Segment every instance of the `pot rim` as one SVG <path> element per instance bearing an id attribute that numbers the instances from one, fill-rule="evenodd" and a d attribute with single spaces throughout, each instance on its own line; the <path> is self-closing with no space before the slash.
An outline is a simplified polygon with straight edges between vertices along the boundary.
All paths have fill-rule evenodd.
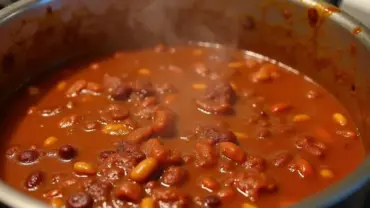
<path id="1" fill-rule="evenodd" d="M 344 177 L 341 181 L 330 186 L 326 189 L 312 196 L 307 197 L 292 207 L 299 208 L 326 207 L 332 206 L 348 197 L 366 185 L 369 180 L 370 182 L 370 156 L 366 156 L 365 160 L 352 172 L 348 176 Z M 33 208 L 48 207 L 46 204 L 23 193 L 11 187 L 0 180 L 0 201 L 13 207 L 22 208 Z M 346 31 L 351 32 L 356 27 L 361 27 L 362 31 L 354 37 L 370 51 L 370 31 L 367 27 L 345 12 L 341 10 L 341 12 L 333 13 L 330 18 L 336 23 L 343 27 Z M 20 0 L 0 10 L 0 25 L 5 23 L 13 17 L 21 13 L 26 10 L 52 2 L 53 0 Z M 317 2 L 314 0 L 288 0 L 290 1 L 305 6 L 314 6 L 316 5 L 329 6 L 330 4 L 323 2 Z"/>

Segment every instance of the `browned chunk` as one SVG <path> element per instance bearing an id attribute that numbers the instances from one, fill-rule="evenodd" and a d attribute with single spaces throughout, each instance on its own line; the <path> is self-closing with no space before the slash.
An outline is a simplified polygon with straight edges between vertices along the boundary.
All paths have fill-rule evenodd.
<path id="1" fill-rule="evenodd" d="M 139 202 L 142 197 L 143 193 L 141 186 L 133 182 L 127 181 L 123 181 L 123 182 L 117 185 L 114 191 L 114 195 L 118 198 L 124 200 L 126 200 L 132 202 Z"/>
<path id="2" fill-rule="evenodd" d="M 151 126 L 146 126 L 148 127 L 143 127 L 136 129 L 129 134 L 126 139 L 130 142 L 139 143 L 144 141 L 149 138 L 152 134 L 153 130 Z"/>
<path id="3" fill-rule="evenodd" d="M 74 97 L 76 96 L 86 87 L 87 83 L 85 80 L 77 80 L 77 81 L 73 83 L 67 91 L 66 94 L 67 97 Z"/>
<path id="4" fill-rule="evenodd" d="M 214 144 L 222 142 L 228 142 L 237 143 L 237 138 L 233 132 L 221 128 L 211 127 L 197 126 L 195 130 L 195 134 L 202 139 L 210 139 L 212 140 Z"/>
<path id="5" fill-rule="evenodd" d="M 232 107 L 233 102 L 235 93 L 233 89 L 230 84 L 226 83 L 219 83 L 214 86 L 210 86 L 209 88 L 203 96 L 203 97 L 196 100 L 196 104 L 199 109 L 207 113 L 220 114 L 228 112 Z"/>
<path id="6" fill-rule="evenodd" d="M 111 168 L 117 168 L 124 171 L 125 174 L 127 174 L 136 166 L 137 162 L 135 159 L 136 158 L 131 157 L 125 153 L 116 153 L 109 155 L 106 159 L 102 160 L 102 161 L 99 166 L 99 171 L 100 169 Z"/>
<path id="7" fill-rule="evenodd" d="M 209 167 L 215 165 L 217 161 L 217 154 L 212 145 L 206 142 L 198 142 L 195 147 L 196 155 L 196 160 L 195 162 L 197 166 L 202 167 Z"/>
<path id="8" fill-rule="evenodd" d="M 184 168 L 176 166 L 169 166 L 164 172 L 161 178 L 163 183 L 170 186 L 179 185 L 180 185 L 185 181 L 187 176 L 187 172 Z"/>
<path id="9" fill-rule="evenodd" d="M 133 158 L 138 162 L 139 162 L 144 159 L 145 159 L 145 154 L 140 150 L 140 146 L 139 145 L 124 141 L 122 141 L 118 144 L 117 148 L 117 152 L 124 153 Z"/>
<path id="10" fill-rule="evenodd" d="M 142 150 L 147 156 L 148 157 L 153 157 L 157 159 L 157 160 L 161 162 L 165 162 L 167 159 L 170 153 L 169 150 L 162 145 L 159 139 L 149 139 L 149 140 L 145 142 L 142 146 Z"/>
<path id="11" fill-rule="evenodd" d="M 164 110 L 157 110 L 155 113 L 153 124 L 153 131 L 155 134 L 165 136 L 170 135 L 174 133 L 175 120 L 175 116 L 173 112 L 171 110 L 167 109 L 162 109 Z"/>
<path id="12" fill-rule="evenodd" d="M 132 92 L 132 87 L 127 84 L 124 84 L 120 79 L 120 78 L 108 75 L 109 74 L 105 74 L 103 78 L 103 85 L 104 87 L 108 92 L 113 100 L 123 100 L 128 99 Z"/>
<path id="13" fill-rule="evenodd" d="M 276 188 L 275 182 L 269 178 L 264 174 L 259 174 L 261 173 L 253 171 L 250 171 L 246 172 L 241 172 L 236 174 L 234 178 L 233 186 L 240 192 L 250 200 L 254 202 L 258 200 L 259 196 L 262 192 L 270 192 L 275 190 Z"/>
<path id="14" fill-rule="evenodd" d="M 110 192 L 112 188 L 112 185 L 109 183 L 107 183 L 99 181 L 92 181 L 91 183 L 85 184 L 85 189 L 86 193 L 90 195 L 93 199 L 94 201 L 99 202 L 103 202 L 108 200 L 110 196 Z"/>
<path id="15" fill-rule="evenodd" d="M 179 190 L 180 189 L 174 188 L 158 188 L 153 190 L 153 198 L 155 202 L 160 208 L 171 207 L 184 208 L 189 206 L 189 197 Z"/>
<path id="16" fill-rule="evenodd" d="M 117 181 L 121 179 L 125 174 L 125 171 L 121 169 L 114 167 L 111 168 L 107 167 L 101 167 L 101 168 L 98 173 L 99 180 L 100 180 L 103 182 L 113 184 Z"/>
<path id="17" fill-rule="evenodd" d="M 315 156 L 321 157 L 322 155 L 323 157 L 324 152 L 326 149 L 326 147 L 324 143 L 317 141 L 314 137 L 308 136 L 304 136 L 296 139 L 295 144 L 296 148 L 298 149 L 302 149 Z"/>

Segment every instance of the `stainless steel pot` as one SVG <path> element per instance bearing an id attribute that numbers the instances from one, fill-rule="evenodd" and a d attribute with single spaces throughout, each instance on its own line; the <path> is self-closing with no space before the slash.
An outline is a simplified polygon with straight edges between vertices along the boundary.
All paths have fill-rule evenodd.
<path id="1" fill-rule="evenodd" d="M 231 0 L 227 1 L 217 0 L 155 0 L 35 0 L 24 0 L 0 11 L 0 100 L 3 109 L 7 109 L 7 98 L 20 86 L 30 79 L 55 68 L 58 64 L 81 57 L 96 56 L 118 49 L 132 49 L 150 46 L 157 43 L 178 44 L 185 44 L 191 41 L 200 41 L 215 42 L 254 51 L 276 59 L 305 73 L 334 94 L 348 109 L 359 126 L 366 152 L 370 151 L 370 106 L 370 72 L 368 68 L 370 61 L 370 34 L 368 30 L 344 13 L 328 5 L 310 0 Z M 352 174 L 333 186 L 299 203 L 296 207 L 328 207 L 353 195 L 368 183 L 370 172 L 370 159 L 367 155 L 366 160 Z M 0 181 L 0 200 L 10 206 L 18 208 L 44 207 L 45 205 L 20 193 Z M 351 201 L 359 202 L 353 207 L 362 204 L 357 198 Z"/>

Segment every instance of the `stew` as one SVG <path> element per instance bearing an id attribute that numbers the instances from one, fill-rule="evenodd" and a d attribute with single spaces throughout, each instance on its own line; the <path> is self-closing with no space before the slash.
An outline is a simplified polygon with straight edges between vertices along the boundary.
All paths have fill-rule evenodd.
<path id="1" fill-rule="evenodd" d="M 304 75 L 278 62 L 248 51 L 236 51 L 220 47 L 203 47 L 193 46 L 169 48 L 160 45 L 152 49 L 127 52 L 118 52 L 104 59 L 63 69 L 42 82 L 37 82 L 18 94 L 4 120 L 2 128 L 3 153 L 1 176 L 5 182 L 31 196 L 49 203 L 54 207 L 86 208 L 93 207 L 213 207 L 271 208 L 288 206 L 324 189 L 350 173 L 364 159 L 364 152 L 359 133 L 349 114 L 331 94 Z"/>

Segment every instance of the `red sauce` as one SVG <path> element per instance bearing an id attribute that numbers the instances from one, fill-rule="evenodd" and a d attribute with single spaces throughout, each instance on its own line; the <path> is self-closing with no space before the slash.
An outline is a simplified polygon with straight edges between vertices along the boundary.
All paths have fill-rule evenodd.
<path id="1" fill-rule="evenodd" d="M 251 207 L 268 208 L 289 205 L 320 191 L 341 179 L 352 171 L 364 159 L 364 151 L 356 127 L 349 114 L 334 97 L 321 87 L 296 71 L 253 56 L 243 51 L 227 54 L 224 49 L 187 47 L 171 48 L 161 47 L 154 50 L 117 53 L 113 56 L 85 65 L 61 69 L 58 73 L 20 93 L 4 119 L 2 140 L 7 151 L 3 151 L 1 177 L 5 182 L 31 196 L 57 206 L 78 207 L 100 207 L 104 205 L 154 207 L 193 207 L 197 205 L 205 207 Z"/>

